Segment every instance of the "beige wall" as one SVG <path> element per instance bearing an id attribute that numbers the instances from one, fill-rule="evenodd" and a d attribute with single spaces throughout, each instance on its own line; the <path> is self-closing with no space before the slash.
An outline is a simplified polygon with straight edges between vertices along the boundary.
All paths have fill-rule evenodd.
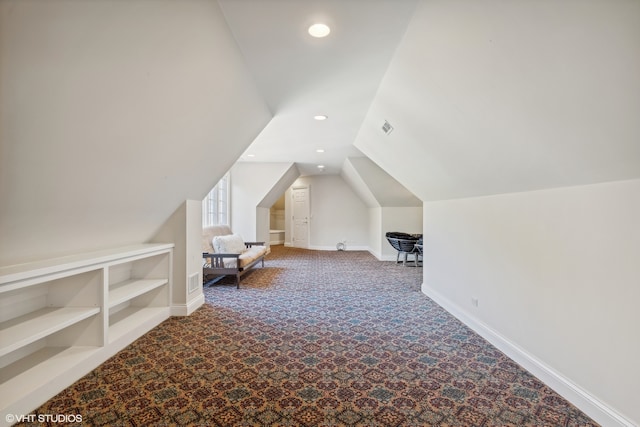
<path id="1" fill-rule="evenodd" d="M 172 315 L 188 315 L 205 302 L 202 287 L 202 201 L 186 200 L 165 223 L 151 240 L 155 242 L 171 242 L 175 244 L 173 258 Z M 188 280 L 193 274 L 197 276 L 198 287 L 190 292 L 188 288 Z"/>
<path id="2" fill-rule="evenodd" d="M 542 361 L 544 374 L 558 383 L 583 409 L 607 425 L 625 425 L 618 415 L 639 424 L 637 377 L 639 356 L 635 330 L 640 322 L 631 306 L 638 297 L 640 271 L 629 261 L 638 257 L 638 217 L 640 161 L 640 1 L 612 0 L 542 2 L 534 0 L 514 1 L 421 1 L 390 65 L 356 139 L 355 146 L 424 202 L 425 266 L 425 291 L 442 293 L 450 308 L 473 324 L 487 324 L 496 339 L 522 351 L 522 357 Z M 393 133 L 385 136 L 379 128 L 386 119 L 395 127 Z M 471 298 L 479 298 L 479 308 L 471 308 Z"/>
<path id="3" fill-rule="evenodd" d="M 233 232 L 242 236 L 245 241 L 262 241 L 269 242 L 269 209 L 272 204 L 299 175 L 296 166 L 290 163 L 268 163 L 238 162 L 232 167 L 230 176 L 231 201 L 231 228 Z"/>
<path id="4" fill-rule="evenodd" d="M 201 200 L 272 117 L 249 74 L 216 1 L 203 0 L 142 0 L 138 1 L 96 0 L 82 2 L 71 0 L 0 1 L 0 85 L 2 89 L 0 105 L 0 265 L 134 243 L 149 241 L 186 199 Z"/>
<path id="5" fill-rule="evenodd" d="M 397 251 L 386 241 L 385 232 L 396 231 L 405 232 L 411 234 L 423 234 L 423 207 L 382 207 L 381 210 L 381 228 L 377 234 L 382 241 L 380 258 L 386 260 L 391 260 L 395 261 L 397 257 Z"/>
<path id="6" fill-rule="evenodd" d="M 553 1 L 450 0 L 420 2 L 404 37 L 397 49 L 354 144 L 361 151 L 423 201 L 496 194 L 636 178 L 640 177 L 640 64 L 640 2 L 627 0 Z M 379 128 L 387 119 L 395 129 L 386 136 Z"/>
<path id="7" fill-rule="evenodd" d="M 639 299 L 640 255 L 640 180 L 634 180 L 493 196 L 426 203 L 424 215 L 425 233 L 425 252 L 424 289 L 427 294 L 443 297 L 452 309 L 499 336 L 501 341 L 524 353 L 510 352 L 525 361 L 537 360 L 600 402 L 607 405 L 630 420 L 640 421 L 640 391 L 636 385 L 640 374 L 640 342 L 637 338 L 640 315 L 636 305 Z M 541 371 L 534 374 L 552 381 L 557 390 L 576 398 L 575 394 L 548 372 Z M 477 308 L 472 303 L 472 297 L 478 300 Z"/>
<path id="8" fill-rule="evenodd" d="M 309 249 L 335 250 L 337 243 L 346 240 L 347 249 L 361 249 L 365 250 L 369 248 L 368 232 L 369 228 L 369 214 L 368 209 L 347 183 L 339 175 L 318 175 L 301 177 L 295 181 L 294 186 L 308 186 L 310 195 L 310 232 Z M 290 188 L 285 196 L 286 202 L 285 217 L 291 218 L 290 208 Z M 289 220 L 287 224 L 287 240 L 291 235 L 291 225 Z M 289 239 L 285 244 L 291 244 Z"/>

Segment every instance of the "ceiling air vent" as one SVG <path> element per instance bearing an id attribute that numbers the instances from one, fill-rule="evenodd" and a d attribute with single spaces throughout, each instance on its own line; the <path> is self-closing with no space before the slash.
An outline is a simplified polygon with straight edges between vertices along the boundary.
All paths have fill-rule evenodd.
<path id="1" fill-rule="evenodd" d="M 383 132 L 388 135 L 392 132 L 394 128 L 391 126 L 389 122 L 385 120 L 385 121 L 382 127 Z"/>

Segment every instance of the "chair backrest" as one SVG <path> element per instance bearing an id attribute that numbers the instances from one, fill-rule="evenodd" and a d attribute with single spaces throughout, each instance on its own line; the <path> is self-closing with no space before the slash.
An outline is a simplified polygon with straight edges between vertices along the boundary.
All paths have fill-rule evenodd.
<path id="1" fill-rule="evenodd" d="M 391 231 L 393 232 L 386 232 L 385 237 L 390 238 L 409 240 L 417 240 L 420 238 L 422 238 L 422 234 L 408 234 L 410 233 Z"/>
<path id="2" fill-rule="evenodd" d="M 212 241 L 214 237 L 219 236 L 228 235 L 232 234 L 232 233 L 228 225 L 213 225 L 215 226 L 204 227 L 203 230 L 202 251 L 205 252 L 211 253 L 215 252 L 212 245 Z"/>
<path id="3" fill-rule="evenodd" d="M 408 239 L 396 238 L 387 236 L 386 238 L 393 248 L 401 252 L 406 252 L 410 253 L 414 252 L 415 248 L 415 244 L 418 242 L 422 243 L 422 238 L 414 238 Z"/>

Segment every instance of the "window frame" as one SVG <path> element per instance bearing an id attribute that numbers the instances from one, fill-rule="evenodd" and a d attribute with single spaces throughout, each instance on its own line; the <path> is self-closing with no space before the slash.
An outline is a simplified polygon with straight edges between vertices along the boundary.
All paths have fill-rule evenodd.
<path id="1" fill-rule="evenodd" d="M 230 174 L 226 173 L 216 184 L 202 201 L 202 226 L 207 227 L 215 225 L 226 225 L 230 226 L 229 220 L 230 216 Z"/>

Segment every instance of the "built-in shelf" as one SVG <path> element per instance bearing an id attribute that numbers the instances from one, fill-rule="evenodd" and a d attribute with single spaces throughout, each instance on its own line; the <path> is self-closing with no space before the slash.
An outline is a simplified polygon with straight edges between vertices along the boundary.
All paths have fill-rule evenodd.
<path id="1" fill-rule="evenodd" d="M 71 369 L 91 355 L 95 354 L 99 351 L 100 347 L 94 346 L 89 347 L 77 346 L 71 347 L 45 347 L 3 368 L 0 377 L 0 396 L 6 398 L 24 395 L 28 394 L 36 383 L 42 383 L 42 379 L 51 377 L 52 373 L 57 374 L 63 373 Z"/>
<path id="2" fill-rule="evenodd" d="M 135 280 L 128 280 L 112 286 L 109 291 L 109 306 L 110 308 L 130 300 L 168 283 L 168 279 L 153 279 L 143 280 L 139 279 Z"/>
<path id="3" fill-rule="evenodd" d="M 0 268 L 0 426 L 7 425 L 6 414 L 27 414 L 81 377 L 146 332 L 170 316 L 173 244 L 141 244 L 110 250 L 106 250 Z"/>
<path id="4" fill-rule="evenodd" d="M 109 335 L 109 343 L 117 342 L 128 334 L 133 325 L 158 324 L 167 318 L 168 308 L 162 307 L 148 307 L 144 308 L 136 307 L 128 307 L 110 316 Z"/>
<path id="5" fill-rule="evenodd" d="M 54 308 L 44 308 L 4 322 L 0 326 L 0 356 L 3 356 L 13 351 L 39 340 L 89 317 L 100 313 L 100 307 L 94 307 L 86 308 L 82 307 L 58 307 Z"/>

